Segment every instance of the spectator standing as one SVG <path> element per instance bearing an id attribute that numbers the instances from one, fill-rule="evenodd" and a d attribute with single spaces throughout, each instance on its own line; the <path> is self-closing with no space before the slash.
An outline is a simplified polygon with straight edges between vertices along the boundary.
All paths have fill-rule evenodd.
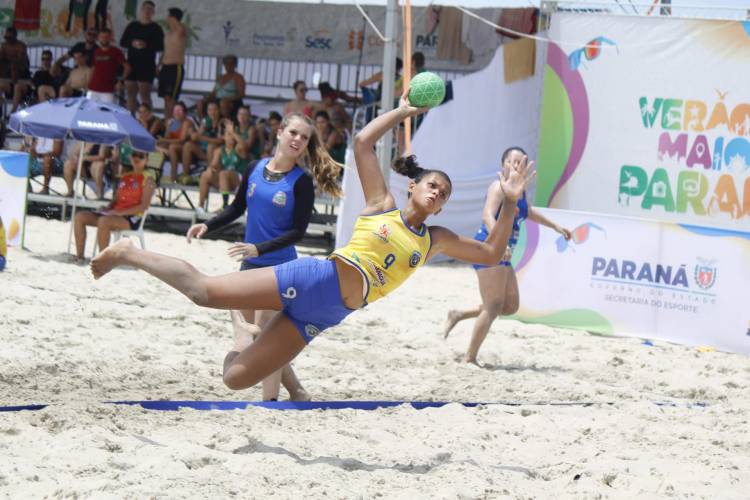
<path id="1" fill-rule="evenodd" d="M 85 37 L 84 41 L 74 44 L 68 52 L 67 56 L 63 56 L 64 61 L 65 60 L 72 58 L 75 52 L 80 52 L 84 54 L 86 65 L 90 67 L 93 66 L 95 48 L 96 50 L 97 46 L 98 29 L 90 28 L 85 33 Z"/>
<path id="2" fill-rule="evenodd" d="M 126 80 L 131 70 L 130 66 L 121 50 L 111 45 L 111 38 L 112 34 L 110 29 L 104 28 L 98 35 L 99 46 L 95 49 L 93 66 L 87 94 L 88 98 L 104 102 L 111 103 L 115 103 L 115 98 L 114 94 L 117 82 L 117 76 L 120 69 L 123 68 L 123 76 Z"/>
<path id="3" fill-rule="evenodd" d="M 12 112 L 16 111 L 21 101 L 28 90 L 28 86 L 30 83 L 30 64 L 28 56 L 26 44 L 17 39 L 17 29 L 11 26 L 5 29 L 4 41 L 0 46 L 0 92 L 4 93 L 6 97 L 12 97 Z"/>
<path id="4" fill-rule="evenodd" d="M 128 24 L 120 40 L 120 46 L 127 51 L 127 60 L 132 69 L 126 78 L 127 108 L 133 113 L 137 110 L 139 96 L 141 103 L 146 103 L 151 107 L 151 93 L 154 79 L 156 75 L 156 54 L 164 50 L 164 33 L 159 24 L 153 21 L 155 10 L 155 4 L 150 0 L 146 0 L 141 4 L 140 13 L 140 18 Z"/>
<path id="5" fill-rule="evenodd" d="M 158 95 L 164 99 L 164 112 L 165 120 L 169 120 L 172 116 L 172 110 L 180 95 L 184 76 L 184 63 L 187 40 L 187 29 L 181 22 L 183 14 L 181 9 L 173 7 L 168 10 L 167 22 L 168 30 L 164 40 L 164 49 L 160 63 L 159 72 Z"/>

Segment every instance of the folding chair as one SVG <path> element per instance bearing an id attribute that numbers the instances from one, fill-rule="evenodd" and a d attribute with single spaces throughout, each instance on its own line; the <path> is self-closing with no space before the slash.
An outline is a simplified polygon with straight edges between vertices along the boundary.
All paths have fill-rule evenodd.
<path id="1" fill-rule="evenodd" d="M 148 215 L 148 210 L 143 213 L 138 227 L 134 230 L 120 230 L 112 231 L 112 243 L 119 241 L 122 237 L 137 236 L 140 242 L 142 249 L 146 249 L 145 242 L 144 227 L 145 221 Z M 96 255 L 98 252 L 98 238 L 94 238 L 95 241 L 92 255 Z"/>

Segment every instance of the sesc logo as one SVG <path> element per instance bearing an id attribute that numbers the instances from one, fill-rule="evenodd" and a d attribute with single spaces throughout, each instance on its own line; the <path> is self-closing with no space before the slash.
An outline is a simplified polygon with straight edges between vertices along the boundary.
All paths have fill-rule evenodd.
<path id="1" fill-rule="evenodd" d="M 305 37 L 305 48 L 311 49 L 324 50 L 333 50 L 332 43 L 331 32 L 325 28 L 321 28 L 312 34 L 313 35 Z"/>
<path id="2" fill-rule="evenodd" d="M 717 261 L 713 260 L 707 260 L 698 258 L 698 263 L 695 267 L 694 274 L 695 283 L 702 289 L 706 290 L 711 288 L 715 284 L 717 275 L 717 267 L 713 264 Z"/>

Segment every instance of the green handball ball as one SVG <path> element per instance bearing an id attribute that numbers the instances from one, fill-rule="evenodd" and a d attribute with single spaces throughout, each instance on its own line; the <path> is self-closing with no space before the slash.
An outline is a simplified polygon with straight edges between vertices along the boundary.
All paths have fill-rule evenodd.
<path id="1" fill-rule="evenodd" d="M 411 80 L 408 98 L 410 105 L 417 107 L 427 107 L 431 108 L 436 106 L 443 102 L 446 90 L 444 81 L 436 74 L 431 72 L 421 72 L 414 76 Z"/>

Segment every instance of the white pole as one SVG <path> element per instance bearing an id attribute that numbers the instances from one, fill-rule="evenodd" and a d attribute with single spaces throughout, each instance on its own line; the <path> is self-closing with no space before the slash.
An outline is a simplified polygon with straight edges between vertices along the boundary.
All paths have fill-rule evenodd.
<path id="1" fill-rule="evenodd" d="M 381 112 L 384 113 L 393 109 L 394 95 L 395 71 L 396 47 L 396 18 L 398 10 L 398 0 L 388 0 L 386 11 L 385 36 L 386 40 L 384 48 L 382 79 L 382 85 Z M 389 185 L 389 179 L 393 138 L 392 130 L 388 130 L 381 140 L 380 161 L 380 165 L 386 184 Z"/>
<path id="2" fill-rule="evenodd" d="M 70 253 L 70 249 L 75 221 L 76 210 L 77 206 L 77 187 L 79 183 L 85 147 L 86 147 L 86 143 L 81 141 L 81 147 L 80 147 L 78 163 L 77 167 L 76 178 L 74 182 L 73 191 L 73 205 L 70 223 L 69 235 L 67 249 L 67 253 Z M 85 247 L 84 252 L 85 254 Z"/>

